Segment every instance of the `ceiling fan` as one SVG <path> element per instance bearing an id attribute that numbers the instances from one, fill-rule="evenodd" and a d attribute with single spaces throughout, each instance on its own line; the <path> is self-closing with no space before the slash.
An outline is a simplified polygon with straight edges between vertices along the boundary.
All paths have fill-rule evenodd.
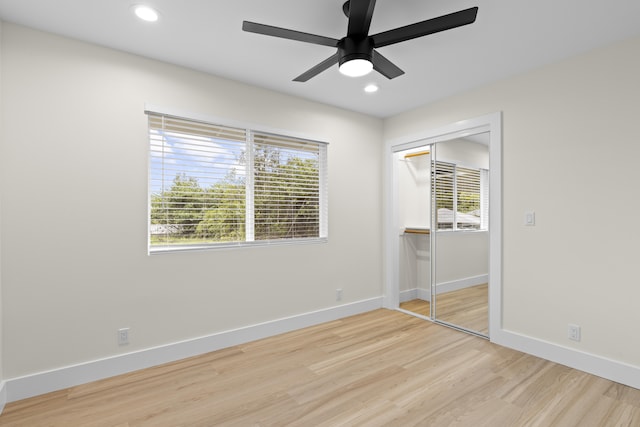
<path id="1" fill-rule="evenodd" d="M 294 79 L 298 82 L 305 82 L 334 65 L 339 63 L 341 73 L 354 77 L 365 75 L 373 69 L 390 79 L 403 75 L 404 71 L 380 54 L 376 49 L 401 42 L 473 23 L 476 18 L 478 7 L 474 7 L 387 31 L 372 35 L 368 35 L 376 0 L 348 0 L 343 5 L 343 11 L 348 19 L 348 28 L 346 37 L 339 40 L 332 38 L 243 20 L 243 30 L 249 32 L 337 48 L 337 52 L 331 56 Z"/>

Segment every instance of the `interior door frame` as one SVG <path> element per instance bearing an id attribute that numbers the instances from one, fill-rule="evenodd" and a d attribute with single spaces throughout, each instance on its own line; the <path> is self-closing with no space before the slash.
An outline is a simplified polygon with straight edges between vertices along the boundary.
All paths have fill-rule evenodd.
<path id="1" fill-rule="evenodd" d="M 490 132 L 489 149 L 489 186 L 490 190 L 489 201 L 489 338 L 497 336 L 502 328 L 502 159 L 502 112 L 498 112 L 456 122 L 437 128 L 427 129 L 419 133 L 385 141 L 384 154 L 385 195 L 384 258 L 385 271 L 384 284 L 383 307 L 390 309 L 399 310 L 399 248 L 398 211 L 397 207 L 398 195 L 395 187 L 397 180 L 394 156 L 396 152 L 445 141 L 487 131 Z"/>

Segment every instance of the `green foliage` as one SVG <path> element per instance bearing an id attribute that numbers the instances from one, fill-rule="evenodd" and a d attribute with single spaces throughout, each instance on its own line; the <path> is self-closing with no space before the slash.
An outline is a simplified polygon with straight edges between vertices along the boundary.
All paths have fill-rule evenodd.
<path id="1" fill-rule="evenodd" d="M 184 174 L 178 174 L 174 179 L 171 189 L 161 194 L 156 194 L 152 195 L 151 206 L 151 224 L 158 224 L 162 225 L 173 234 L 178 235 L 175 237 L 183 237 L 193 234 L 202 218 L 203 213 L 207 207 L 206 198 L 204 194 L 204 190 L 199 186 L 197 180 Z"/>
<path id="2" fill-rule="evenodd" d="M 469 213 L 480 209 L 480 193 L 463 192 L 459 192 L 458 197 L 457 206 L 458 212 Z"/>
<path id="3" fill-rule="evenodd" d="M 211 206 L 205 211 L 202 219 L 198 225 L 194 237 L 205 242 L 217 242 L 240 241 L 245 239 L 245 187 L 243 183 L 237 183 L 226 181 L 213 185 L 207 192 L 207 198 L 212 201 Z"/>
<path id="4" fill-rule="evenodd" d="M 317 237 L 319 233 L 318 225 L 319 211 L 319 191 L 316 180 L 312 179 L 318 175 L 317 160 L 294 157 L 288 158 L 285 164 L 280 161 L 278 149 L 270 148 L 257 151 L 255 158 L 255 240 L 264 240 L 286 238 Z M 309 185 L 309 181 L 317 184 Z"/>
<path id="5" fill-rule="evenodd" d="M 453 198 L 454 196 L 452 191 L 445 189 L 437 188 L 436 193 L 436 204 L 437 208 L 445 208 L 453 210 Z"/>

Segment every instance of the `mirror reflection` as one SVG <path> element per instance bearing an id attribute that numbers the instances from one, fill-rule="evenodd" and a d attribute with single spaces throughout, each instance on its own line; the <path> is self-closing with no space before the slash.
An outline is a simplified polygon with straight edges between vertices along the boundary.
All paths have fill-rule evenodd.
<path id="1" fill-rule="evenodd" d="M 400 308 L 425 317 L 430 317 L 431 283 L 430 231 L 431 227 L 431 159 L 430 144 L 425 146 L 405 152 L 396 153 L 396 177 L 397 201 L 396 206 L 398 210 L 400 241 L 399 266 Z"/>
<path id="2" fill-rule="evenodd" d="M 488 197 L 489 156 L 488 149 L 489 133 L 478 134 L 428 145 L 396 154 L 397 163 L 398 217 L 400 221 L 400 308 L 421 316 L 429 317 L 438 322 L 483 335 L 488 335 L 488 270 L 489 266 Z"/>

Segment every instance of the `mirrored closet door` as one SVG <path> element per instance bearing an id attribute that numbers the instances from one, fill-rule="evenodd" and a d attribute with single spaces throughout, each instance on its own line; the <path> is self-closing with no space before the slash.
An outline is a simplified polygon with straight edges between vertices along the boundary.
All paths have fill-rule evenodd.
<path id="1" fill-rule="evenodd" d="M 431 183 L 432 243 L 431 248 L 432 258 L 431 281 L 432 285 L 431 314 L 435 321 L 472 332 L 479 335 L 488 336 L 488 327 L 489 215 L 488 203 L 489 199 L 489 133 L 485 132 L 437 143 L 432 146 Z"/>
<path id="2" fill-rule="evenodd" d="M 394 175 L 399 237 L 399 300 L 401 309 L 418 316 L 484 336 L 488 336 L 488 280 L 489 258 L 488 208 L 489 134 L 486 132 L 420 145 L 394 154 Z"/>

